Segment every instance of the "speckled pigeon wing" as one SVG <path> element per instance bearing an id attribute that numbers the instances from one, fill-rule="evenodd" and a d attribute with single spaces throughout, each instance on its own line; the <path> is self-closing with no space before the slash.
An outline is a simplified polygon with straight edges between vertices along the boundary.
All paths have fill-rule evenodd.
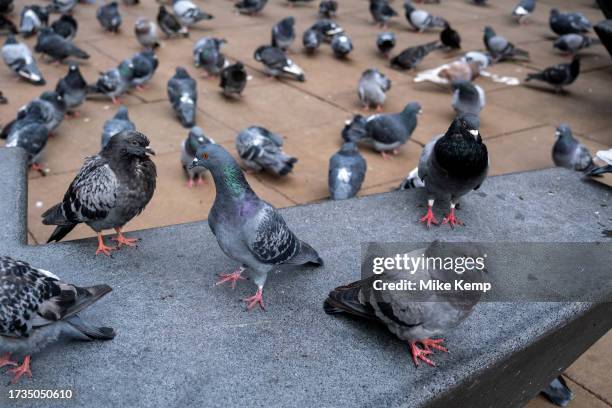
<path id="1" fill-rule="evenodd" d="M 289 228 L 280 214 L 272 207 L 265 203 L 255 216 L 245 225 L 244 232 L 249 251 L 261 262 L 265 264 L 277 265 L 289 262 L 293 258 L 299 253 L 300 247 L 300 241 Z"/>

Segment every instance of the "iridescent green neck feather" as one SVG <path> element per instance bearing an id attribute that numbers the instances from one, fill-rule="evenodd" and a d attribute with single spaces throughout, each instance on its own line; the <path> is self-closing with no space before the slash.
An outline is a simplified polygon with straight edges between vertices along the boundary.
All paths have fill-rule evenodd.
<path id="1" fill-rule="evenodd" d="M 233 165 L 227 164 L 222 167 L 223 182 L 228 189 L 232 195 L 238 196 L 243 193 L 246 189 L 246 185 L 244 177 L 242 174 L 240 169 Z"/>

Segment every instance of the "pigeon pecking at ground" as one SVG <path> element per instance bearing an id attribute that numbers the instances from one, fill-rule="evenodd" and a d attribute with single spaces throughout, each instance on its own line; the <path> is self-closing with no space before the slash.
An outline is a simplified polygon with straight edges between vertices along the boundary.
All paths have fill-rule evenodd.
<path id="1" fill-rule="evenodd" d="M 247 72 L 242 62 L 239 61 L 234 64 L 228 66 L 221 71 L 220 78 L 220 86 L 224 95 L 228 97 L 240 97 L 249 79 Z"/>
<path id="2" fill-rule="evenodd" d="M 312 53 L 316 51 L 319 47 L 322 41 L 322 37 L 321 33 L 317 30 L 312 28 L 309 28 L 303 33 L 302 42 L 304 48 L 307 53 Z"/>
<path id="3" fill-rule="evenodd" d="M 366 137 L 367 134 L 366 131 L 367 118 L 360 114 L 356 114 L 352 119 L 346 121 L 344 127 L 341 132 L 342 139 L 346 142 L 357 142 L 361 139 Z"/>
<path id="4" fill-rule="evenodd" d="M 590 37 L 583 34 L 572 34 L 566 34 L 560 37 L 553 42 L 553 47 L 563 52 L 563 53 L 574 54 L 581 50 L 589 47 L 593 45 L 597 45 L 601 43 L 599 39 Z"/>
<path id="5" fill-rule="evenodd" d="M 37 5 L 30 5 L 28 6 L 24 6 L 20 15 L 19 33 L 23 35 L 26 38 L 36 34 L 42 27 L 46 27 L 48 25 L 49 13 L 49 8 Z"/>
<path id="6" fill-rule="evenodd" d="M 340 149 L 330 158 L 328 176 L 328 186 L 331 200 L 340 200 L 352 198 L 358 193 L 364 180 L 367 168 L 365 159 L 360 154 L 356 144 L 353 142 L 345 142 Z"/>
<path id="7" fill-rule="evenodd" d="M 483 41 L 492 58 L 497 62 L 512 59 L 528 59 L 530 54 L 526 51 L 516 47 L 504 37 L 496 34 L 496 33 L 490 26 L 486 26 L 484 30 Z"/>
<path id="8" fill-rule="evenodd" d="M 58 81 L 55 91 L 63 98 L 65 105 L 67 114 L 71 116 L 78 116 L 79 114 L 74 109 L 81 105 L 84 101 L 86 99 L 88 86 L 79 69 L 78 65 L 72 63 L 69 67 L 67 75 Z"/>
<path id="9" fill-rule="evenodd" d="M 397 283 L 409 281 L 414 282 L 419 288 L 419 281 L 436 280 L 442 282 L 454 282 L 458 275 L 453 269 L 439 268 L 427 268 L 421 267 L 412 270 L 408 268 L 385 270 L 381 275 L 376 275 L 336 288 L 330 292 L 324 303 L 324 311 L 328 314 L 346 314 L 363 318 L 383 324 L 402 341 L 408 342 L 414 364 L 418 367 L 420 360 L 431 366 L 436 364 L 428 357 L 435 350 L 449 352 L 441 344 L 445 339 L 433 339 L 459 324 L 469 316 L 480 299 L 482 292 L 476 291 L 453 291 L 451 295 L 433 291 L 422 291 L 417 294 L 409 290 L 375 290 L 375 281 L 382 283 Z M 459 244 L 446 244 L 435 240 L 426 248 L 417 249 L 408 253 L 407 257 L 414 258 L 421 257 L 447 259 L 463 258 L 482 259 L 484 255 L 483 249 L 471 243 Z M 473 266 L 465 271 L 461 276 L 467 283 L 485 282 L 486 264 L 483 260 L 481 266 Z"/>
<path id="10" fill-rule="evenodd" d="M 370 7 L 369 5 L 370 12 L 375 23 L 379 24 L 382 28 L 387 27 L 389 19 L 399 14 L 389 5 L 387 0 L 370 0 Z"/>
<path id="11" fill-rule="evenodd" d="M 309 28 L 317 31 L 320 33 L 322 41 L 326 43 L 331 43 L 333 37 L 344 32 L 344 29 L 340 25 L 333 21 L 329 19 L 319 19 Z"/>
<path id="12" fill-rule="evenodd" d="M 283 19 L 277 23 L 272 27 L 271 36 L 271 46 L 278 47 L 285 51 L 287 51 L 293 42 L 295 38 L 295 32 L 294 28 L 295 22 L 295 18 L 291 16 Z"/>
<path id="13" fill-rule="evenodd" d="M 89 54 L 82 50 L 71 42 L 60 35 L 55 33 L 51 28 L 45 27 L 39 33 L 34 51 L 48 55 L 52 61 L 64 61 L 66 58 L 73 57 L 81 59 L 89 59 Z"/>
<path id="14" fill-rule="evenodd" d="M 181 142 L 181 162 L 188 178 L 187 186 L 191 189 L 194 185 L 195 180 L 199 186 L 205 183 L 203 176 L 208 170 L 203 167 L 189 167 L 195 158 L 197 150 L 202 146 L 212 143 L 215 143 L 213 139 L 207 137 L 201 128 L 196 126 L 191 129 L 186 139 Z"/>
<path id="15" fill-rule="evenodd" d="M 85 223 L 97 232 L 98 242 L 97 254 L 102 253 L 110 257 L 110 250 L 117 249 L 123 245 L 134 246 L 138 240 L 124 237 L 121 229 L 133 218 L 142 212 L 153 196 L 156 185 L 156 166 L 148 156 L 154 153 L 146 136 L 136 131 L 125 131 L 113 136 L 105 147 L 96 155 L 88 157 L 67 190 L 63 200 L 42 214 L 44 225 L 57 225 L 47 242 L 60 241 L 79 223 Z M 118 247 L 106 246 L 103 239 L 102 230 L 114 228 L 118 236 L 111 238 L 118 243 Z"/>
<path id="16" fill-rule="evenodd" d="M 141 17 L 135 23 L 134 29 L 135 35 L 138 41 L 143 48 L 148 49 L 154 49 L 160 46 L 157 34 L 157 25 L 149 20 Z"/>
<path id="17" fill-rule="evenodd" d="M 319 5 L 319 9 L 318 13 L 321 18 L 333 18 L 336 16 L 338 8 L 338 2 L 335 0 L 322 0 Z"/>
<path id="18" fill-rule="evenodd" d="M 240 14 L 254 15 L 260 12 L 265 6 L 267 4 L 267 0 L 238 0 L 234 6 Z"/>
<path id="19" fill-rule="evenodd" d="M 452 106 L 458 115 L 469 113 L 478 116 L 480 112 L 485 106 L 485 94 L 483 89 L 479 86 L 465 80 L 458 80 L 452 82 L 453 95 L 452 100 Z"/>
<path id="20" fill-rule="evenodd" d="M 287 56 L 283 50 L 277 47 L 268 46 L 264 45 L 257 48 L 254 54 L 254 59 L 264 65 L 266 74 L 275 77 L 285 76 L 302 82 L 305 81 L 305 76 L 303 70 L 289 58 Z"/>
<path id="21" fill-rule="evenodd" d="M 452 227 L 464 224 L 455 216 L 455 207 L 460 197 L 473 190 L 477 190 L 484 181 L 488 172 L 489 165 L 487 149 L 478 130 L 480 123 L 477 115 L 467 114 L 456 118 L 444 135 L 435 138 L 424 147 L 419 160 L 418 169 L 418 177 L 424 183 L 428 199 L 428 210 L 426 215 L 419 220 L 428 226 L 438 223 L 433 214 L 433 206 L 436 199 L 450 202 L 450 212 L 443 220 L 443 224 L 447 223 Z"/>
<path id="22" fill-rule="evenodd" d="M 129 118 L 128 109 L 125 105 L 121 105 L 114 116 L 106 121 L 103 126 L 101 141 L 101 148 L 106 147 L 110 140 L 113 136 L 120 133 L 124 131 L 135 131 L 136 129 L 135 125 Z"/>
<path id="23" fill-rule="evenodd" d="M 432 15 L 425 10 L 417 9 L 413 6 L 410 0 L 405 0 L 404 5 L 406 19 L 415 30 L 419 32 L 423 32 L 431 28 L 445 28 L 448 24 L 448 22 L 442 18 Z"/>
<path id="24" fill-rule="evenodd" d="M 1 50 L 3 60 L 8 67 L 22 78 L 35 85 L 45 85 L 46 82 L 38 67 L 30 49 L 25 43 L 18 42 L 13 34 L 10 32 Z"/>
<path id="25" fill-rule="evenodd" d="M 153 50 L 145 50 L 135 54 L 129 61 L 133 67 L 132 72 L 132 76 L 129 83 L 130 88 L 135 88 L 142 91 L 147 83 L 151 80 L 158 67 L 159 62 Z"/>
<path id="26" fill-rule="evenodd" d="M 552 8 L 549 17 L 549 24 L 552 31 L 558 35 L 563 35 L 573 33 L 577 34 L 590 32 L 592 26 L 591 22 L 581 13 L 575 12 L 560 12 L 557 8 Z"/>
<path id="27" fill-rule="evenodd" d="M 173 11 L 175 16 L 177 16 L 181 23 L 186 27 L 190 27 L 199 22 L 206 20 L 210 20 L 214 18 L 214 16 L 205 12 L 202 10 L 190 0 L 173 0 Z"/>
<path id="28" fill-rule="evenodd" d="M 589 171 L 588 175 L 594 177 L 600 176 L 605 173 L 612 173 L 612 149 L 607 150 L 602 150 L 597 152 L 596 155 L 597 159 L 605 163 L 605 165 L 593 168 Z"/>
<path id="29" fill-rule="evenodd" d="M 381 111 L 386 98 L 386 92 L 390 90 L 391 86 L 391 82 L 389 78 L 376 69 L 368 69 L 363 72 L 358 85 L 358 96 L 365 110 L 374 107 L 377 111 Z"/>
<path id="30" fill-rule="evenodd" d="M 97 10 L 96 17 L 98 21 L 104 30 L 109 32 L 118 33 L 122 20 L 121 13 L 120 15 L 118 4 L 115 0 L 111 2 L 106 4 L 102 4 Z"/>
<path id="31" fill-rule="evenodd" d="M 170 78 L 167 84 L 167 92 L 169 100 L 177 116 L 183 127 L 189 128 L 194 126 L 196 121 L 197 99 L 198 99 L 197 88 L 197 83 L 183 67 L 177 67 L 174 76 Z"/>
<path id="32" fill-rule="evenodd" d="M 571 127 L 566 124 L 561 124 L 557 127 L 556 134 L 557 139 L 553 146 L 552 153 L 552 159 L 556 166 L 563 167 L 571 170 L 582 171 L 590 171 L 594 166 L 592 157 L 587 148 L 577 140 L 573 136 Z"/>
<path id="33" fill-rule="evenodd" d="M 112 69 L 101 73 L 95 84 L 88 86 L 88 94 L 102 94 L 109 97 L 115 105 L 121 103 L 120 97 L 128 90 L 133 74 L 134 65 L 130 61 L 127 60 L 120 63 L 118 67 Z"/>
<path id="34" fill-rule="evenodd" d="M 66 336 L 82 340 L 111 340 L 117 335 L 111 327 L 96 327 L 80 317 L 79 313 L 113 290 L 107 285 L 99 285 L 88 287 L 80 287 L 63 281 L 51 272 L 34 267 L 27 263 L 4 256 L 0 256 L 0 315 L 4 316 L 0 321 L 0 366 L 16 366 L 8 371 L 13 377 L 11 383 L 15 385 L 23 375 L 32 377 L 31 366 L 31 355 L 59 338 Z M 21 365 L 11 359 L 12 354 L 25 356 Z"/>
<path id="35" fill-rule="evenodd" d="M 437 41 L 434 41 L 421 45 L 410 47 L 404 50 L 399 54 L 392 58 L 390 62 L 391 67 L 402 70 L 407 70 L 415 68 L 421 61 L 424 58 L 433 51 L 440 48 L 440 43 Z"/>
<path id="36" fill-rule="evenodd" d="M 34 104 L 20 113 L 18 118 L 4 127 L 0 135 L 0 139 L 6 139 L 5 148 L 19 147 L 25 150 L 28 160 L 28 165 L 34 170 L 39 171 L 42 175 L 46 175 L 46 169 L 41 163 L 42 154 L 43 150 L 47 143 L 49 135 L 46 125 L 46 120 L 41 105 Z"/>
<path id="37" fill-rule="evenodd" d="M 268 273 L 279 265 L 308 265 L 323 266 L 323 261 L 317 252 L 311 246 L 297 238 L 274 207 L 259 198 L 251 188 L 234 158 L 221 146 L 214 143 L 198 148 L 192 167 L 201 166 L 210 170 L 216 186 L 216 197 L 208 217 L 208 223 L 222 251 L 233 260 L 239 262 L 240 266 L 233 273 L 220 275 L 221 279 L 216 283 L 231 282 L 233 288 L 239 279 L 243 279 L 242 272 L 247 270 L 252 281 L 258 288 L 254 296 L 244 299 L 249 310 L 258 305 L 264 309 L 263 290 Z"/>
<path id="38" fill-rule="evenodd" d="M 297 159 L 284 153 L 282 149 L 283 143 L 282 137 L 260 126 L 251 126 L 239 132 L 235 141 L 236 148 L 243 164 L 247 170 L 256 172 L 264 170 L 277 176 L 284 176 L 292 171 Z"/>
<path id="39" fill-rule="evenodd" d="M 168 38 L 179 35 L 185 37 L 189 36 L 188 28 L 182 25 L 178 18 L 167 11 L 164 5 L 160 5 L 157 17 L 157 22 L 160 28 Z"/>
<path id="40" fill-rule="evenodd" d="M 51 25 L 52 30 L 59 35 L 68 40 L 74 39 L 77 33 L 78 29 L 78 22 L 73 16 L 66 14 L 60 16 L 60 18 L 53 22 Z"/>
<path id="41" fill-rule="evenodd" d="M 336 35 L 332 38 L 331 45 L 332 50 L 335 56 L 339 58 L 345 58 L 352 52 L 353 48 L 353 44 L 351 40 L 346 34 L 342 33 Z"/>
<path id="42" fill-rule="evenodd" d="M 525 80 L 527 82 L 533 80 L 543 81 L 553 86 L 556 92 L 560 92 L 563 91 L 563 87 L 572 84 L 578 76 L 580 72 L 580 58 L 575 55 L 571 63 L 565 63 L 559 64 L 546 68 L 539 72 L 528 74 Z"/>
<path id="43" fill-rule="evenodd" d="M 204 76 L 215 76 L 219 74 L 223 68 L 230 64 L 229 62 L 221 51 L 221 46 L 226 43 L 225 39 L 213 37 L 204 37 L 196 42 L 193 47 L 193 57 L 194 55 L 195 66 L 203 68 L 205 72 Z"/>
<path id="44" fill-rule="evenodd" d="M 536 4 L 536 0 L 520 0 L 518 4 L 515 7 L 512 12 L 512 16 L 517 20 L 519 24 L 523 23 L 528 19 L 535 9 Z"/>
<path id="45" fill-rule="evenodd" d="M 379 51 L 387 58 L 392 50 L 396 44 L 396 38 L 394 32 L 382 32 L 378 34 L 376 44 Z"/>

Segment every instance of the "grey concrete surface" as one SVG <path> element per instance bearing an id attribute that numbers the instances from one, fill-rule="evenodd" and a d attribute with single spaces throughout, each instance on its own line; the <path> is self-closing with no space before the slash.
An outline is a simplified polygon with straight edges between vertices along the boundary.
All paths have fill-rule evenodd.
<path id="1" fill-rule="evenodd" d="M 95 239 L 32 247 L 22 245 L 25 217 L 23 172 L 0 182 L 0 217 L 7 233 L 0 235 L 1 252 L 33 263 L 78 284 L 108 283 L 115 290 L 83 314 L 90 320 L 114 327 L 119 333 L 113 341 L 100 343 L 60 342 L 33 357 L 32 368 L 34 379 L 9 388 L 72 389 L 76 396 L 70 401 L 8 401 L 5 381 L 0 386 L 0 406 L 39 407 L 156 407 L 303 406 L 422 407 L 427 406 L 520 407 L 612 326 L 612 304 L 562 303 L 480 303 L 471 317 L 445 337 L 451 353 L 434 355 L 439 367 L 413 366 L 407 346 L 383 329 L 352 319 L 324 315 L 321 305 L 330 288 L 359 278 L 360 241 L 430 241 L 438 237 L 446 240 L 604 242 L 600 232 L 611 225 L 611 190 L 595 183 L 582 181 L 576 173 L 559 169 L 490 177 L 478 191 L 465 197 L 458 215 L 467 225 L 452 231 L 446 226 L 427 230 L 416 222 L 423 211 L 423 197 L 414 192 L 395 192 L 346 201 L 294 207 L 281 212 L 294 231 L 316 248 L 327 263 L 324 268 L 287 270 L 270 275 L 266 289 L 267 312 L 246 312 L 240 299 L 255 292 L 250 282 L 241 282 L 236 290 L 213 286 L 215 273 L 231 271 L 235 266 L 219 249 L 205 221 L 131 233 L 143 239 L 137 249 L 118 250 L 112 258 L 94 257 Z M 0 150 L 0 175 L 23 167 L 23 157 L 15 150 Z"/>

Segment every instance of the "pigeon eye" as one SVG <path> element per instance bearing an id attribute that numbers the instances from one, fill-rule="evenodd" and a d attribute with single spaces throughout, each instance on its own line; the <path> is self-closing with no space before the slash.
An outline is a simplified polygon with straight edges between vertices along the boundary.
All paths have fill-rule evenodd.
<path id="1" fill-rule="evenodd" d="M 202 158 L 204 159 L 208 159 L 209 156 L 207 152 L 206 152 L 202 154 Z"/>

